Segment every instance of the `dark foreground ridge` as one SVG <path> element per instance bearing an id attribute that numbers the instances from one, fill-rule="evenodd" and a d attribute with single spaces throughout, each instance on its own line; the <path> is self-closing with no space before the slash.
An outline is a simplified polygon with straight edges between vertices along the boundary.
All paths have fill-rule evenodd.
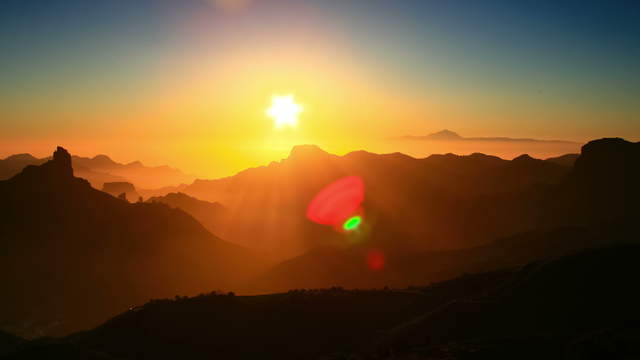
<path id="1" fill-rule="evenodd" d="M 640 355 L 640 290 L 635 286 L 640 246 L 616 246 L 532 263 L 522 267 L 466 276 L 424 287 L 414 287 L 402 290 L 294 290 L 287 293 L 263 296 L 235 296 L 231 294 L 214 294 L 171 300 L 156 300 L 122 314 L 93 330 L 54 340 L 37 340 L 23 346 L 6 359 L 60 356 L 97 359 L 196 359 L 213 358 L 236 359 L 603 359 L 632 359 Z"/>

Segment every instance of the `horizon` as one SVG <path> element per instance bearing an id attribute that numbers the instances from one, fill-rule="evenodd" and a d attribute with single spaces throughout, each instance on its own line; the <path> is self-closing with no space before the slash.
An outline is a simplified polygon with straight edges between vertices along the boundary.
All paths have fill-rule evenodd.
<path id="1" fill-rule="evenodd" d="M 610 0 L 3 0 L 0 15 L 0 353 L 0 359 L 174 359 L 294 360 L 637 359 L 640 351 L 640 288 L 635 286 L 640 250 L 637 226 L 640 179 L 640 0 Z"/>
<path id="2" fill-rule="evenodd" d="M 360 149 L 377 153 L 400 152 L 416 157 L 448 152 L 464 154 L 468 149 L 432 147 L 388 140 L 393 137 L 420 136 L 450 128 L 466 137 L 503 137 L 568 140 L 582 143 L 602 137 L 620 137 L 633 141 L 640 140 L 638 68 L 640 53 L 635 35 L 640 29 L 635 17 L 640 9 L 634 2 L 520 3 L 493 0 L 481 5 L 455 1 L 443 4 L 413 0 L 400 4 L 387 0 L 373 0 L 364 5 L 356 1 L 228 0 L 145 0 L 124 4 L 115 0 L 95 2 L 45 0 L 41 2 L 9 0 L 0 19 L 0 42 L 9 50 L 1 57 L 0 118 L 4 119 L 0 136 L 0 155 L 24 152 L 46 155 L 53 146 L 63 144 L 79 155 L 105 154 L 124 163 L 138 160 L 151 165 L 166 165 L 203 177 L 221 177 L 284 158 L 295 144 L 314 144 L 339 155 Z M 288 126 L 280 126 L 265 112 L 276 96 L 291 96 L 292 102 L 302 110 Z M 480 151 L 507 158 L 518 156 L 513 149 L 490 148 Z M 560 149 L 539 149 L 541 153 L 560 155 Z"/>
<path id="3" fill-rule="evenodd" d="M 313 146 L 328 154 L 339 156 L 345 156 L 351 153 L 360 152 L 365 152 L 378 155 L 401 154 L 405 155 L 413 159 L 424 159 L 434 155 L 447 155 L 452 154 L 458 156 L 468 156 L 474 154 L 481 154 L 489 156 L 494 156 L 504 160 L 512 160 L 523 155 L 528 155 L 536 159 L 544 160 L 560 156 L 567 155 L 580 154 L 580 148 L 590 141 L 582 143 L 566 141 L 572 145 L 578 146 L 578 151 L 572 152 L 552 152 L 546 156 L 537 156 L 535 151 L 513 153 L 509 156 L 503 156 L 488 152 L 474 151 L 470 151 L 466 153 L 446 152 L 437 152 L 424 154 L 422 157 L 399 151 L 377 152 L 364 149 L 359 149 L 349 150 L 342 153 L 337 153 L 328 151 L 317 144 L 294 144 L 284 157 L 266 162 L 243 168 L 233 172 L 216 176 L 207 177 L 185 171 L 179 167 L 159 161 L 158 163 L 149 163 L 137 159 L 123 160 L 117 159 L 106 153 L 102 153 L 90 155 L 82 154 L 77 154 L 63 144 L 56 145 L 51 148 L 54 149 L 59 146 L 69 151 L 72 156 L 90 159 L 102 156 L 105 156 L 116 163 L 126 165 L 138 162 L 147 167 L 158 167 L 167 166 L 172 169 L 177 170 L 190 177 L 195 179 L 212 180 L 219 179 L 233 176 L 245 170 L 250 169 L 268 166 L 272 163 L 280 162 L 289 158 L 295 147 L 300 147 Z M 52 158 L 53 149 L 40 155 L 29 152 L 17 152 L 4 155 L 0 155 L 0 160 L 16 155 L 30 155 L 38 159 Z M 524 148 L 534 142 L 565 142 L 564 140 L 552 139 L 508 138 L 506 139 L 517 141 L 522 141 L 526 144 L 520 146 Z M 472 138 L 470 147 L 478 145 Z M 419 139 L 407 139 L 411 141 L 422 141 Z M 170 186 L 179 184 L 166 184 Z M 449 130 L 445 129 L 437 133 Z M 445 144 L 445 149 L 449 146 Z M 429 135 L 437 134 L 436 132 Z M 599 139 L 592 139 L 591 141 Z"/>

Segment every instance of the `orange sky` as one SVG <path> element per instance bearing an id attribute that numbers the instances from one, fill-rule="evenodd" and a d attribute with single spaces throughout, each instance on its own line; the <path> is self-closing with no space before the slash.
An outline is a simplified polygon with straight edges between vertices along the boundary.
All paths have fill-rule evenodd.
<path id="1" fill-rule="evenodd" d="M 450 24 L 433 17 L 430 23 L 412 17 L 422 13 L 380 1 L 380 7 L 368 7 L 349 2 L 322 5 L 311 1 L 230 1 L 206 5 L 190 0 L 170 3 L 171 9 L 161 8 L 154 1 L 142 0 L 123 13 L 120 7 L 95 10 L 92 26 L 80 28 L 70 8 L 67 20 L 54 19 L 52 29 L 46 29 L 46 18 L 52 14 L 43 10 L 39 25 L 27 28 L 8 59 L 0 88 L 0 157 L 27 151 L 37 156 L 48 156 L 57 145 L 65 146 L 74 154 L 89 156 L 104 153 L 121 162 L 140 160 L 149 165 L 168 164 L 200 177 L 219 177 L 286 157 L 293 145 L 311 143 L 338 154 L 361 149 L 377 152 L 403 152 L 420 157 L 435 152 L 474 152 L 464 147 L 436 147 L 421 143 L 390 140 L 405 135 L 425 135 L 447 128 L 469 137 L 523 137 L 584 141 L 601 137 L 618 136 L 637 141 L 640 135 L 635 83 L 624 83 L 633 77 L 625 67 L 608 65 L 632 63 L 633 57 L 584 57 L 596 41 L 584 42 L 585 49 L 574 49 L 582 64 L 559 58 L 556 47 L 579 46 L 568 36 L 554 41 L 530 38 L 531 49 L 518 53 L 509 39 L 483 32 L 467 14 L 450 13 Z M 274 94 L 292 94 L 304 108 L 297 128 L 278 131 L 265 112 Z M 519 152 L 487 146 L 476 150 L 511 157 Z M 529 37 L 528 28 L 514 29 Z M 417 10 L 426 4 L 410 1 Z M 596 71 L 606 60 L 606 71 Z"/>

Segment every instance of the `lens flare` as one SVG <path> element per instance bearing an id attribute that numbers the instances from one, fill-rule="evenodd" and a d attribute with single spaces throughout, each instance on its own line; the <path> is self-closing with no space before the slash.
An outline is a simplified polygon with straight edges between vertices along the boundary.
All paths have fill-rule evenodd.
<path id="1" fill-rule="evenodd" d="M 350 218 L 343 224 L 343 229 L 346 231 L 352 231 L 358 229 L 362 221 L 362 217 L 360 216 L 354 216 Z"/>
<path id="2" fill-rule="evenodd" d="M 307 218 L 312 221 L 324 225 L 333 226 L 339 228 L 346 224 L 348 218 L 352 225 L 359 226 L 363 219 L 359 216 L 361 205 L 364 200 L 364 184 L 361 178 L 357 176 L 350 176 L 338 180 L 330 184 L 320 191 L 311 201 L 307 209 Z M 358 216 L 360 220 L 351 220 Z"/>
<path id="3" fill-rule="evenodd" d="M 378 271 L 383 269 L 385 265 L 386 261 L 386 260 L 384 255 L 385 254 L 378 250 L 372 250 L 367 254 L 366 261 L 367 265 L 370 270 L 374 271 Z"/>

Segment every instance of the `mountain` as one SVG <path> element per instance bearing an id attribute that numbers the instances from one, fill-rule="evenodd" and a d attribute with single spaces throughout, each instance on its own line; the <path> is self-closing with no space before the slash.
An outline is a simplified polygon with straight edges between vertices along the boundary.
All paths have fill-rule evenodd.
<path id="1" fill-rule="evenodd" d="M 523 153 L 528 153 L 533 156 L 539 158 L 557 157 L 562 154 L 577 153 L 580 149 L 581 143 L 563 140 L 552 140 L 528 138 L 494 137 L 465 137 L 449 130 L 445 130 L 431 134 L 417 136 L 411 135 L 388 139 L 395 147 L 414 154 L 437 153 L 446 153 L 451 152 L 461 154 L 466 154 L 477 152 L 489 153 L 505 158 L 513 158 Z"/>
<path id="2" fill-rule="evenodd" d="M 564 166 L 569 167 L 573 167 L 575 163 L 575 162 L 580 155 L 581 154 L 567 154 L 559 156 L 545 159 L 545 161 L 555 163 Z"/>
<path id="3" fill-rule="evenodd" d="M 151 189 L 163 187 L 169 185 L 176 185 L 193 181 L 193 177 L 185 174 L 179 170 L 166 166 L 159 166 L 151 167 L 143 165 L 141 162 L 137 161 L 125 164 L 118 163 L 114 161 L 106 155 L 98 155 L 92 158 L 80 157 L 74 157 L 74 164 L 97 171 L 114 175 L 123 178 L 141 188 L 151 188 Z"/>
<path id="4" fill-rule="evenodd" d="M 342 286 L 354 288 L 382 287 L 386 285 L 399 287 L 415 284 L 421 281 L 441 281 L 464 274 L 498 269 L 503 267 L 520 265 L 549 255 L 558 256 L 578 250 L 611 244 L 639 241 L 634 229 L 635 208 L 640 201 L 640 175 L 636 165 L 640 160 L 640 155 L 637 151 L 638 143 L 627 142 L 621 139 L 599 139 L 585 145 L 574 169 L 558 182 L 544 186 L 523 187 L 523 181 L 539 176 L 539 180 L 553 175 L 558 165 L 524 155 L 511 161 L 508 168 L 492 168 L 500 180 L 521 186 L 521 192 L 481 197 L 482 202 L 474 202 L 473 197 L 463 200 L 478 208 L 470 213 L 483 222 L 504 220 L 510 222 L 513 230 L 516 223 L 529 225 L 531 230 L 512 233 L 481 244 L 453 249 L 425 249 L 405 240 L 409 231 L 402 232 L 379 220 L 361 233 L 363 238 L 353 243 L 349 236 L 343 236 L 343 245 L 311 249 L 306 253 L 282 262 L 262 275 L 254 282 L 253 287 L 259 289 L 284 290 L 292 288 Z M 471 161 L 468 157 L 445 155 L 434 158 L 441 164 L 440 173 L 451 167 L 452 161 Z M 366 264 L 371 252 L 384 254 L 385 266 L 374 271 Z M 500 160 L 481 156 L 482 162 L 473 160 L 476 170 Z M 439 209 L 423 210 L 425 216 L 437 216 Z M 404 210 L 417 208 L 408 203 L 397 207 Z M 419 194 L 414 188 L 403 187 L 403 191 Z M 456 221 L 465 219 L 460 212 Z M 468 229 L 461 221 L 458 226 Z M 531 175 L 523 176 L 532 169 Z"/>
<path id="5" fill-rule="evenodd" d="M 528 158 L 519 158 L 511 161 L 477 153 L 466 156 L 449 154 L 417 159 L 398 153 L 381 155 L 360 151 L 341 156 L 332 155 L 315 146 L 295 146 L 287 159 L 257 168 L 249 169 L 227 178 L 212 180 L 198 180 L 181 190 L 185 194 L 204 200 L 222 203 L 228 210 L 228 219 L 218 227 L 218 234 L 224 238 L 281 259 L 297 256 L 318 246 L 329 246 L 344 243 L 344 238 L 329 228 L 311 223 L 306 217 L 306 209 L 312 198 L 327 185 L 343 177 L 356 176 L 362 179 L 366 188 L 364 207 L 367 223 L 373 226 L 370 236 L 393 240 L 395 244 L 426 250 L 463 248 L 487 243 L 495 238 L 533 229 L 537 223 L 528 208 L 517 205 L 528 200 L 530 188 L 540 189 L 561 182 L 572 169 L 554 163 Z"/>
<path id="6" fill-rule="evenodd" d="M 463 137 L 452 131 L 446 129 L 441 131 L 423 136 L 414 136 L 408 135 L 403 137 L 404 139 L 411 140 L 436 141 L 469 141 L 480 142 L 484 141 L 489 142 L 527 142 L 531 143 L 535 142 L 552 143 L 579 144 L 575 142 L 563 140 L 544 140 L 529 138 L 492 137 Z"/>
<path id="7" fill-rule="evenodd" d="M 229 359 L 556 359 L 634 359 L 640 350 L 640 311 L 637 304 L 640 299 L 640 291 L 634 286 L 640 246 L 617 246 L 581 252 L 558 258 L 551 257 L 525 265 L 486 273 L 468 274 L 452 280 L 402 289 L 366 290 L 346 290 L 339 288 L 320 290 L 299 289 L 280 294 L 256 296 L 237 296 L 219 293 L 172 300 L 155 300 L 126 312 L 96 328 L 60 339 L 34 341 L 7 359 L 26 359 L 38 354 L 68 353 L 70 349 L 122 359 L 224 358 Z"/>
<path id="8" fill-rule="evenodd" d="M 146 201 L 152 203 L 159 202 L 174 208 L 178 208 L 186 212 L 195 218 L 209 230 L 213 233 L 216 233 L 218 228 L 222 222 L 224 222 L 227 215 L 226 210 L 220 203 L 214 203 L 200 200 L 182 193 L 179 192 L 175 193 L 170 193 L 164 196 L 152 197 Z"/>
<path id="9" fill-rule="evenodd" d="M 426 136 L 420 138 L 424 140 L 445 141 L 460 141 L 464 139 L 463 137 L 462 137 L 458 134 L 452 131 L 446 129 L 441 131 L 427 135 L 428 136 Z"/>
<path id="10" fill-rule="evenodd" d="M 633 265 L 640 254 L 640 248 L 636 246 L 599 249 L 557 259 L 533 263 L 516 271 L 504 282 L 470 298 L 456 300 L 392 329 L 382 343 L 386 349 L 393 349 L 400 359 L 417 358 L 436 358 L 459 359 L 475 358 L 508 359 L 512 358 L 529 359 L 552 358 L 561 359 L 631 359 L 640 354 L 640 312 L 635 303 L 640 297 L 638 289 L 629 287 L 634 272 Z"/>
<path id="11" fill-rule="evenodd" d="M 47 161 L 47 159 L 38 159 L 29 154 L 20 154 L 12 155 L 4 159 L 0 159 L 0 179 L 7 179 L 13 176 L 21 171 L 25 167 L 29 165 L 39 165 Z"/>
<path id="12" fill-rule="evenodd" d="M 640 240 L 632 236 L 633 230 L 628 226 L 594 228 L 568 227 L 527 232 L 500 239 L 485 245 L 466 249 L 438 251 L 418 251 L 386 245 L 377 245 L 363 244 L 347 248 L 328 247 L 315 249 L 297 257 L 281 262 L 254 280 L 250 286 L 255 292 L 282 291 L 300 288 L 326 288 L 336 286 L 348 288 L 380 288 L 387 286 L 399 288 L 424 283 L 448 280 L 465 274 L 491 271 L 509 267 L 520 266 L 545 257 L 566 255 L 576 251 L 592 248 L 599 248 L 617 244 L 640 244 Z M 373 251 L 384 255 L 384 266 L 380 269 L 372 270 L 367 261 L 369 254 Z"/>
<path id="13" fill-rule="evenodd" d="M 167 166 L 149 167 L 137 161 L 126 164 L 117 163 L 105 155 L 98 155 L 92 158 L 76 156 L 72 156 L 74 170 L 77 175 L 87 179 L 96 189 L 102 189 L 104 182 L 131 182 L 140 187 L 153 189 L 171 185 L 176 185 L 193 181 L 193 177 L 185 174 L 178 170 Z M 0 160 L 0 180 L 7 179 L 17 174 L 28 165 L 40 165 L 51 159 L 47 158 L 38 159 L 29 154 L 16 154 Z"/>
<path id="14" fill-rule="evenodd" d="M 0 267 L 0 281 L 3 285 L 3 295 L 0 299 L 0 317 L 3 328 L 28 337 L 64 333 L 94 326 L 117 313 L 153 298 L 196 294 L 214 289 L 235 289 L 262 270 L 264 264 L 247 250 L 224 241 L 213 235 L 186 212 L 157 203 L 128 203 L 92 188 L 86 180 L 74 177 L 71 157 L 65 149 L 57 148 L 52 159 L 39 166 L 28 166 L 9 180 L 0 181 L 0 196 L 2 200 L 0 236 L 2 240 Z"/>
<path id="15" fill-rule="evenodd" d="M 137 192 L 134 185 L 128 182 L 108 182 L 103 185 L 102 191 L 110 194 L 115 197 L 120 197 L 124 194 L 126 200 L 130 202 L 134 202 L 139 200 L 140 196 Z"/>

